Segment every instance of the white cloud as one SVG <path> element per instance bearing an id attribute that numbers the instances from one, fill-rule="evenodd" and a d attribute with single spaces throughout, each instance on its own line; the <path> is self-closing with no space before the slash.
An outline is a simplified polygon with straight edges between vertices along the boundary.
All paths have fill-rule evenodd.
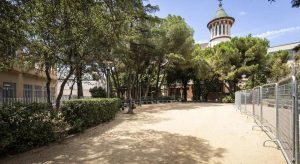
<path id="1" fill-rule="evenodd" d="M 242 16 L 248 14 L 244 11 L 242 11 L 238 14 Z"/>
<path id="2" fill-rule="evenodd" d="M 254 36 L 258 37 L 263 38 L 273 39 L 280 36 L 285 34 L 289 32 L 300 30 L 300 26 L 295 26 L 297 27 L 293 27 L 276 30 L 270 31 L 268 31 Z"/>

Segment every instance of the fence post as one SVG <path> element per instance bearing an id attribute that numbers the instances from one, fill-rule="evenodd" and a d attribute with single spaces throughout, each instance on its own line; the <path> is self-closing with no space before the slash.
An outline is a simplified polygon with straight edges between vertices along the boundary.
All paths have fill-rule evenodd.
<path id="1" fill-rule="evenodd" d="M 244 95 L 245 98 L 244 103 L 245 107 L 245 111 L 247 115 L 247 91 L 245 89 L 245 97 Z"/>
<path id="2" fill-rule="evenodd" d="M 278 83 L 276 83 L 275 88 L 275 99 L 276 113 L 276 119 L 275 117 L 276 121 L 276 134 L 275 138 L 276 137 L 275 139 L 278 140 L 279 136 L 279 109 L 278 104 L 279 106 L 278 102 L 279 104 L 278 97 Z M 277 145 L 279 149 L 279 145 L 277 143 Z"/>
<path id="3" fill-rule="evenodd" d="M 255 88 L 253 88 L 252 91 L 252 114 L 254 119 L 255 117 L 255 108 L 254 110 L 255 103 L 254 105 L 255 101 L 254 99 L 255 97 Z"/>
<path id="4" fill-rule="evenodd" d="M 299 163 L 299 158 L 298 154 L 299 150 L 299 126 L 298 122 L 299 118 L 298 113 L 298 102 L 297 85 L 297 81 L 295 77 L 294 75 L 292 78 L 292 87 L 293 105 L 293 124 L 293 146 L 294 152 L 293 150 L 294 160 L 293 162 L 297 164 Z"/>
<path id="5" fill-rule="evenodd" d="M 258 87 L 261 89 L 259 89 L 260 99 L 260 118 L 259 119 L 261 124 L 263 124 L 263 119 L 262 121 L 263 115 L 262 109 L 263 107 L 262 97 L 263 99 L 262 90 L 263 89 L 262 86 Z"/>

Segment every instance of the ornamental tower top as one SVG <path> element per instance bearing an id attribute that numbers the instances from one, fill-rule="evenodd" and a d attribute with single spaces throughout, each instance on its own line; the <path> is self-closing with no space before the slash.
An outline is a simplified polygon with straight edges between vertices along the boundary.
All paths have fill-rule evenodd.
<path id="1" fill-rule="evenodd" d="M 222 42 L 229 41 L 231 38 L 231 29 L 235 21 L 235 19 L 227 14 L 223 7 L 222 0 L 218 0 L 219 2 L 219 7 L 215 16 L 207 25 L 207 26 L 210 31 L 211 35 L 209 45 L 212 47 Z"/>

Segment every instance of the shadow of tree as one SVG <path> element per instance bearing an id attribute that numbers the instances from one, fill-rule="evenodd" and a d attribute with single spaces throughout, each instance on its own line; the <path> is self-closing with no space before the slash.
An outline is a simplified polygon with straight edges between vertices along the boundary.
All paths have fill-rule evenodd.
<path id="1" fill-rule="evenodd" d="M 215 149 L 208 144 L 208 141 L 190 136 L 186 136 L 159 131 L 148 130 L 135 131 L 137 132 L 119 131 L 106 133 L 98 137 L 86 140 L 78 140 L 77 142 L 73 142 L 66 145 L 55 145 L 55 146 L 37 153 L 28 154 L 22 158 L 12 161 L 8 161 L 8 163 L 106 163 L 110 164 L 127 163 L 185 163 L 189 164 L 198 163 L 207 163 L 215 159 L 221 159 L 226 150 L 222 148 Z"/>
<path id="2" fill-rule="evenodd" d="M 207 107 L 211 107 L 222 106 L 221 104 L 213 103 L 169 103 L 165 104 L 158 104 L 144 105 L 140 108 L 137 109 L 140 110 L 144 112 L 151 113 L 157 113 L 169 110 L 193 110 L 197 109 L 198 110 Z"/>
<path id="3" fill-rule="evenodd" d="M 196 163 L 219 163 L 214 160 L 221 161 L 226 150 L 223 148 L 214 148 L 209 145 L 207 140 L 191 136 L 187 136 L 161 131 L 139 129 L 138 127 L 142 124 L 151 124 L 163 121 L 169 118 L 154 117 L 151 113 L 146 112 L 152 110 L 146 108 L 138 111 L 137 114 L 131 115 L 118 114 L 115 120 L 109 123 L 97 126 L 89 129 L 84 133 L 72 136 L 60 143 L 54 144 L 1 160 L 0 163 L 106 163 L 110 164 L 127 163 L 183 163 L 191 164 Z M 163 110 L 192 110 L 193 106 L 196 108 L 200 106 L 196 104 L 191 106 L 186 109 L 182 109 L 187 105 L 183 104 L 178 107 L 173 105 L 165 107 L 165 109 L 160 110 L 162 105 L 157 106 L 154 107 L 156 112 L 163 112 Z M 209 106 L 214 104 L 208 104 Z M 202 108 L 203 104 L 200 105 Z"/>

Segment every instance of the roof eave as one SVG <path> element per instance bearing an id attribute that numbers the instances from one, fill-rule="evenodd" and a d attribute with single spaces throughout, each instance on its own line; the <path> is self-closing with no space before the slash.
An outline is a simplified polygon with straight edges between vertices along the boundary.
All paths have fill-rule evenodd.
<path id="1" fill-rule="evenodd" d="M 207 24 L 207 28 L 209 28 L 209 26 L 212 22 L 223 19 L 230 19 L 234 22 L 232 23 L 235 23 L 235 19 L 233 17 L 227 16 L 228 17 L 223 17 L 215 18 L 212 20 Z"/>

